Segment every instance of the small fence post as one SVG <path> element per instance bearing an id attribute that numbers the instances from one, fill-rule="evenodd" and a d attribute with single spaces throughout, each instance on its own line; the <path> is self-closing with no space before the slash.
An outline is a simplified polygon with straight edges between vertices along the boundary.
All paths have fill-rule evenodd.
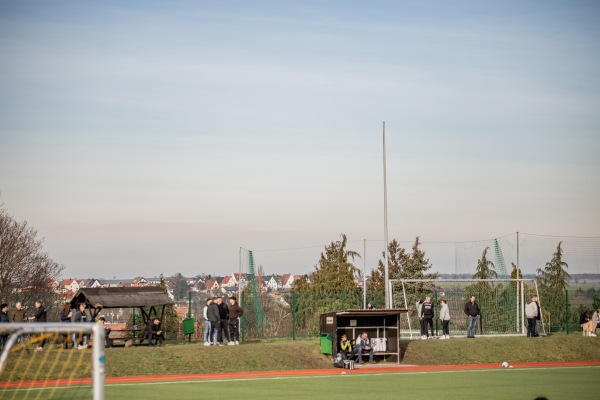
<path id="1" fill-rule="evenodd" d="M 434 292 L 434 310 L 438 310 L 433 314 L 436 315 L 439 317 L 439 311 L 437 294 L 437 290 L 435 291 Z M 437 336 L 439 336 L 439 327 L 438 322 L 439 318 L 435 318 L 434 316 L 435 324 L 435 331 Z"/>
<path id="2" fill-rule="evenodd" d="M 292 290 L 291 294 L 292 294 L 291 302 L 292 320 L 292 340 L 296 340 L 296 315 L 295 296 L 295 291 Z"/>
<path id="3" fill-rule="evenodd" d="M 566 293 L 565 299 L 566 299 L 565 303 L 566 311 L 566 333 L 568 336 L 569 332 L 569 305 L 568 294 L 568 290 L 565 290 L 565 295 Z"/>
<path id="4" fill-rule="evenodd" d="M 245 320 L 246 318 L 244 314 L 242 314 L 241 321 L 240 320 L 241 330 L 241 337 L 242 341 L 244 340 L 245 336 Z M 246 292 L 242 290 L 241 295 L 240 303 L 245 307 L 245 296 Z"/>

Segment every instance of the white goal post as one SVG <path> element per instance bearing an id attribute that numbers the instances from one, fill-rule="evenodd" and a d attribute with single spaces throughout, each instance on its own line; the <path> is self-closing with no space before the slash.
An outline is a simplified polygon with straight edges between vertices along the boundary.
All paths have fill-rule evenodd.
<path id="1" fill-rule="evenodd" d="M 76 363 L 91 363 L 91 376 L 92 396 L 93 400 L 104 400 L 105 362 L 105 330 L 103 325 L 99 323 L 9 323 L 0 325 L 0 335 L 9 335 L 0 354 L 0 375 L 4 381 L 4 386 L 0 387 L 0 394 L 4 390 L 18 391 L 24 388 L 29 391 L 34 385 L 42 389 L 49 387 L 56 388 L 62 385 L 68 385 L 70 381 L 81 381 L 65 376 L 72 370 L 78 368 Z M 62 343 L 58 346 L 52 342 L 63 338 L 70 342 L 71 338 L 89 334 L 92 343 L 91 358 L 89 354 L 90 350 L 63 349 Z M 36 343 L 42 340 L 52 341 L 51 347 L 39 352 L 39 361 L 34 358 Z M 27 382 L 22 382 L 22 369 L 36 370 L 32 379 L 28 378 Z M 61 351 L 65 354 L 71 365 L 54 367 L 61 362 Z M 35 369 L 28 365 L 24 366 L 18 364 L 30 364 L 32 360 L 36 362 Z M 24 361 L 19 360 L 25 355 Z M 10 380 L 5 379 L 8 374 Z M 11 356 L 14 362 L 11 364 Z"/>
<path id="2" fill-rule="evenodd" d="M 459 335 L 466 334 L 466 317 L 463 312 L 464 307 L 470 295 L 474 294 L 482 312 L 480 317 L 481 321 L 478 327 L 480 335 L 526 335 L 526 326 L 527 320 L 524 313 L 524 309 L 529 295 L 539 295 L 536 279 L 441 279 L 389 279 L 388 287 L 393 307 L 401 307 L 409 310 L 406 324 L 402 324 L 404 334 L 410 334 L 411 339 L 420 330 L 418 317 L 416 313 L 416 302 L 429 296 L 437 308 L 440 300 L 446 300 L 450 308 L 452 332 Z M 542 314 L 540 318 L 540 333 L 545 334 L 545 327 Z"/>

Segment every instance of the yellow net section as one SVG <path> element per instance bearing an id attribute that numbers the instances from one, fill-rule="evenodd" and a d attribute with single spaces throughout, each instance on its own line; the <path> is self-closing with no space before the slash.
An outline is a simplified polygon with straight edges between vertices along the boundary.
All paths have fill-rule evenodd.
<path id="1" fill-rule="evenodd" d="M 79 330 L 77 324 L 51 324 L 57 325 L 57 329 L 50 329 L 50 324 L 4 324 L 0 329 L 0 335 L 9 334 L 2 352 L 2 361 L 0 373 L 0 400 L 19 399 L 92 399 L 93 367 L 92 333 Z M 39 325 L 40 332 L 31 331 L 30 326 L 27 332 L 14 328 L 13 325 Z M 72 330 L 66 330 L 65 325 Z"/>

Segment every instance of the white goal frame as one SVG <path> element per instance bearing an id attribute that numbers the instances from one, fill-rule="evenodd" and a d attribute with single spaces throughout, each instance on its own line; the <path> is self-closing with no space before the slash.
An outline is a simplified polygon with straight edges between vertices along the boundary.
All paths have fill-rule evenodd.
<path id="1" fill-rule="evenodd" d="M 103 325 L 98 323 L 12 323 L 8 324 L 1 324 L 2 334 L 10 333 L 0 356 L 0 373 L 2 372 L 8 358 L 11 350 L 17 343 L 18 338 L 23 335 L 50 333 L 71 335 L 77 333 L 91 334 L 93 342 L 92 349 L 92 386 L 93 400 L 104 400 L 105 366 L 105 330 Z"/>
<path id="2" fill-rule="evenodd" d="M 524 290 L 524 282 L 531 283 L 535 290 L 541 308 L 541 300 L 536 279 L 515 278 L 513 279 L 474 279 L 470 278 L 462 279 L 449 279 L 439 278 L 437 279 L 390 279 L 387 283 L 391 301 L 393 302 L 392 292 L 394 283 L 401 283 L 404 302 L 404 308 L 409 309 L 409 305 L 407 301 L 405 283 L 431 283 L 435 285 L 438 283 L 449 283 L 453 282 L 468 283 L 474 284 L 484 282 L 500 283 L 505 282 L 517 282 L 516 299 L 516 307 L 515 311 L 516 325 L 521 327 L 521 334 L 516 334 L 520 336 L 527 334 L 526 318 L 524 312 L 526 301 Z M 540 319 L 543 334 L 546 335 L 542 312 Z M 411 340 L 413 337 L 413 332 L 409 317 L 408 322 Z M 392 308 L 395 306 L 392 303 Z M 510 334 L 506 335 L 515 336 Z"/>

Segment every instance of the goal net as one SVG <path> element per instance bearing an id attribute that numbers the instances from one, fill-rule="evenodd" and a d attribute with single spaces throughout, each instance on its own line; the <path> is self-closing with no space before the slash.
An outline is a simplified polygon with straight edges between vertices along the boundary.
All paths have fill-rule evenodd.
<path id="1" fill-rule="evenodd" d="M 408 335 L 412 338 L 421 336 L 419 318 L 417 314 L 417 303 L 429 296 L 435 308 L 434 329 L 436 336 L 442 334 L 442 328 L 439 313 L 441 300 L 447 300 L 451 317 L 450 324 L 450 336 L 466 336 L 468 319 L 464 312 L 464 308 L 471 295 L 475 296 L 481 312 L 477 327 L 477 334 L 490 336 L 499 335 L 525 335 L 527 322 L 524 312 L 527 299 L 532 295 L 539 295 L 536 281 L 532 279 L 436 279 L 432 280 L 420 279 L 399 279 L 389 281 L 389 288 L 392 298 L 392 307 L 409 309 L 408 318 L 402 321 L 402 335 Z M 538 322 L 540 334 L 545 334 L 545 326 L 543 319 Z"/>
<path id="2" fill-rule="evenodd" d="M 105 333 L 103 325 L 94 323 L 9 323 L 0 325 L 0 346 L 4 342 L 0 359 L 0 398 L 5 400 L 12 399 L 83 399 L 104 400 L 104 359 Z"/>

